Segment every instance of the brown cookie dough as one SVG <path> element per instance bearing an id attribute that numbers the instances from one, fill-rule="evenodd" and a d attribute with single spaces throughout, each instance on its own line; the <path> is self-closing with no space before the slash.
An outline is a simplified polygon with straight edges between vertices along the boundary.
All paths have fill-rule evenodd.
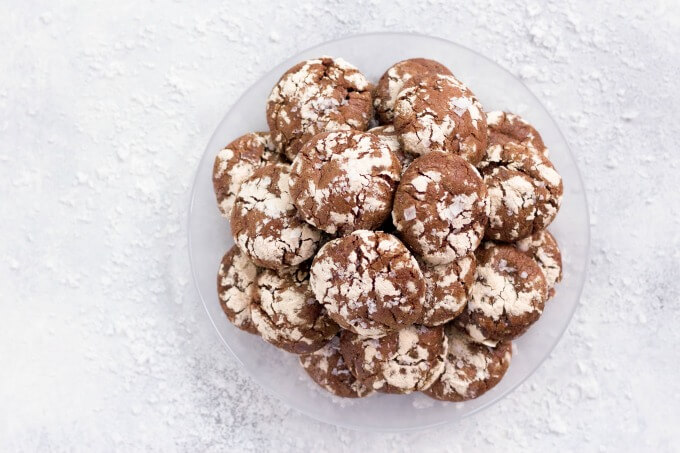
<path id="1" fill-rule="evenodd" d="M 560 282 L 562 278 L 562 265 L 561 254 L 556 240 L 547 230 L 543 230 L 528 237 L 516 242 L 515 245 L 519 250 L 526 253 L 530 256 L 535 259 L 545 276 L 550 299 L 556 294 L 554 287 L 556 283 Z"/>
<path id="2" fill-rule="evenodd" d="M 454 77 L 443 75 L 433 75 L 422 78 L 407 85 L 400 93 L 396 102 L 395 111 L 394 126 L 406 151 L 416 155 L 421 155 L 433 151 L 442 151 L 459 155 L 475 166 L 484 155 L 487 143 L 487 132 L 486 115 L 472 91 Z"/>
<path id="3" fill-rule="evenodd" d="M 266 110 L 267 122 L 275 140 L 284 150 L 287 157 L 292 160 L 307 140 L 320 132 L 351 129 L 366 130 L 372 115 L 372 103 L 371 86 L 366 77 L 353 66 L 339 58 L 322 57 L 301 62 L 289 69 L 281 78 L 269 96 Z"/>
<path id="4" fill-rule="evenodd" d="M 541 315 L 547 296 L 546 280 L 542 270 L 534 260 L 510 245 L 487 243 L 477 252 L 477 265 L 476 276 L 466 310 L 456 319 L 456 323 L 467 331 L 470 336 L 478 342 L 510 340 L 516 338 L 525 332 Z"/>
<path id="5" fill-rule="evenodd" d="M 339 328 L 328 316 L 323 306 L 316 301 L 309 285 L 309 272 L 302 267 L 293 271 L 282 273 L 266 269 L 261 272 L 256 281 L 256 293 L 252 306 L 252 322 L 264 340 L 286 351 L 298 354 L 309 353 L 320 349 L 338 332 Z"/>
<path id="6" fill-rule="evenodd" d="M 349 370 L 340 352 L 340 338 L 336 335 L 333 339 L 320 349 L 312 353 L 300 355 L 299 358 L 300 363 L 307 373 L 316 383 L 327 391 L 337 396 L 349 398 L 358 398 L 370 395 L 375 392 L 356 379 Z"/>
<path id="7" fill-rule="evenodd" d="M 251 312 L 251 306 L 255 292 L 255 281 L 259 272 L 258 268 L 243 254 L 237 246 L 233 246 L 222 258 L 217 278 L 217 286 L 219 302 L 222 309 L 231 323 L 240 329 L 252 333 L 258 333 L 252 323 Z"/>
<path id="8" fill-rule="evenodd" d="M 422 264 L 421 268 L 426 284 L 426 293 L 422 318 L 416 323 L 430 326 L 442 325 L 454 319 L 464 310 L 471 290 L 476 268 L 476 260 L 475 255 L 471 253 L 450 263 L 437 265 Z"/>
<path id="9" fill-rule="evenodd" d="M 362 337 L 349 331 L 343 331 L 341 335 L 340 350 L 349 368 L 365 386 L 387 393 L 407 393 L 427 389 L 439 376 L 443 370 L 443 364 L 446 351 L 446 344 L 442 327 L 429 327 L 412 325 L 378 339 Z"/>
<path id="10" fill-rule="evenodd" d="M 277 147 L 268 132 L 254 132 L 245 134 L 230 143 L 218 153 L 215 159 L 213 169 L 213 184 L 219 208 L 223 216 L 229 218 L 232 210 L 233 204 L 242 182 L 250 176 L 257 169 L 269 163 L 281 161 L 281 156 Z"/>
<path id="11" fill-rule="evenodd" d="M 270 164 L 256 170 L 251 176 L 242 183 L 232 211 L 231 220 L 231 228 L 235 243 L 255 264 L 272 269 L 279 269 L 290 266 L 295 266 L 312 257 L 316 251 L 321 237 L 320 231 L 305 222 L 299 217 L 289 191 L 289 166 L 284 164 Z"/>
<path id="12" fill-rule="evenodd" d="M 475 168 L 459 156 L 440 152 L 431 152 L 416 159 L 404 174 L 396 192 L 392 214 L 394 224 L 399 232 L 402 239 L 414 252 L 428 262 L 434 264 L 445 264 L 474 251 L 479 245 L 483 237 L 489 209 L 487 197 L 487 190 L 481 177 Z"/>
<path id="13" fill-rule="evenodd" d="M 510 141 L 512 141 L 526 147 L 533 152 L 539 152 L 548 158 L 548 150 L 537 130 L 520 116 L 515 114 L 499 111 L 487 112 L 487 119 L 489 142 L 502 145 Z"/>
<path id="14" fill-rule="evenodd" d="M 379 126 L 369 129 L 368 132 L 376 135 L 383 140 L 398 159 L 401 165 L 401 173 L 403 174 L 408 167 L 412 162 L 414 160 L 415 156 L 409 153 L 404 152 L 403 148 L 399 140 L 399 137 L 393 125 L 386 125 L 382 126 Z"/>
<path id="15" fill-rule="evenodd" d="M 331 234 L 346 234 L 357 229 L 374 229 L 381 225 L 390 213 L 395 189 L 400 178 L 400 164 L 387 145 L 375 135 L 366 132 L 350 131 L 320 133 L 306 143 L 292 164 L 290 181 L 291 185 L 290 191 L 301 217 L 309 223 Z"/>
<path id="16" fill-rule="evenodd" d="M 530 151 L 527 147 L 512 141 L 502 144 L 491 142 L 484 159 L 478 166 L 487 185 L 490 205 L 490 214 L 486 232 L 486 238 L 506 242 L 512 242 L 544 229 L 553 221 L 560 207 L 563 191 L 562 179 L 548 159 L 540 153 Z"/>
<path id="17" fill-rule="evenodd" d="M 473 399 L 482 395 L 492 388 L 502 379 L 510 364 L 512 353 L 512 344 L 506 341 L 501 342 L 494 348 L 477 343 L 466 334 L 450 324 L 445 327 L 445 334 L 448 346 L 443 373 L 424 393 L 431 397 L 439 400 L 457 402 Z"/>
<path id="18" fill-rule="evenodd" d="M 415 58 L 398 62 L 387 70 L 379 80 L 374 92 L 373 106 L 379 119 L 382 124 L 391 123 L 394 119 L 394 113 L 395 103 L 405 83 L 411 80 L 434 74 L 452 75 L 451 71 L 440 63 L 433 60 L 421 58 Z"/>
<path id="19" fill-rule="evenodd" d="M 311 266 L 311 287 L 318 301 L 326 307 L 330 315 L 340 326 L 363 336 L 378 337 L 411 324 L 421 317 L 425 291 L 425 283 L 418 263 L 405 246 L 395 237 L 388 233 L 360 230 L 341 238 L 330 241 L 320 249 Z"/>

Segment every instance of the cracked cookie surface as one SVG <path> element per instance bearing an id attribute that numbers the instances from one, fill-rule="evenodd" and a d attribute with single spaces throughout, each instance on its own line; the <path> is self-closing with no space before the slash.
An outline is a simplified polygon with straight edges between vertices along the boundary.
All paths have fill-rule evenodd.
<path id="1" fill-rule="evenodd" d="M 412 80 L 400 93 L 396 102 L 394 124 L 405 151 L 417 155 L 421 155 L 433 151 L 442 151 L 459 155 L 475 166 L 484 155 L 487 144 L 487 132 L 486 115 L 482 107 L 471 90 L 453 76 L 441 75 L 432 75 L 416 80 Z"/>
<path id="2" fill-rule="evenodd" d="M 405 246 L 395 237 L 387 233 L 364 230 L 358 230 L 347 236 L 327 242 L 315 257 L 311 267 L 311 287 L 318 301 L 326 307 L 331 317 L 343 328 L 368 337 L 379 337 L 412 324 L 421 317 L 425 292 L 425 283 L 418 263 Z"/>
<path id="3" fill-rule="evenodd" d="M 474 340 L 488 345 L 498 341 L 515 339 L 523 333 L 541 316 L 547 296 L 546 279 L 538 264 L 531 258 L 513 246 L 487 242 L 478 250 L 476 275 L 466 309 L 456 320 L 457 325 L 465 329 Z"/>
<path id="4" fill-rule="evenodd" d="M 301 62 L 289 69 L 274 87 L 268 99 L 266 113 L 268 125 L 275 141 L 280 145 L 289 159 L 293 160 L 305 141 L 320 132 L 351 129 L 366 130 L 373 114 L 372 105 L 371 85 L 363 74 L 356 68 L 340 58 L 322 57 Z"/>
<path id="5" fill-rule="evenodd" d="M 251 311 L 253 324 L 264 340 L 286 351 L 298 354 L 309 353 L 320 349 L 338 332 L 339 328 L 328 316 L 324 307 L 317 302 L 309 286 L 309 272 L 304 268 L 299 268 L 292 271 L 282 273 L 267 269 L 262 270 L 257 279 L 255 296 Z"/>
<path id="6" fill-rule="evenodd" d="M 246 179 L 257 169 L 267 164 L 282 161 L 278 146 L 274 143 L 269 132 L 254 132 L 245 134 L 231 142 L 216 155 L 213 168 L 213 186 L 220 212 L 224 217 L 229 218 L 232 210 L 233 204 L 242 183 Z"/>
<path id="7" fill-rule="evenodd" d="M 379 126 L 369 129 L 368 132 L 377 136 L 383 140 L 398 159 L 401 165 L 401 173 L 402 175 L 415 158 L 415 156 L 404 151 L 400 141 L 399 142 L 399 137 L 393 125 L 385 125 L 383 126 Z"/>
<path id="8" fill-rule="evenodd" d="M 392 215 L 394 224 L 404 242 L 418 255 L 431 264 L 445 264 L 474 251 L 479 245 L 483 237 L 489 210 L 486 187 L 480 175 L 474 167 L 458 156 L 441 152 L 431 152 L 415 160 L 404 174 L 396 191 Z"/>
<path id="9" fill-rule="evenodd" d="M 339 348 L 340 342 L 340 338 L 336 335 L 324 346 L 320 349 L 312 353 L 301 355 L 299 358 L 300 363 L 307 373 L 316 383 L 327 391 L 337 396 L 349 398 L 357 398 L 369 396 L 374 393 L 373 389 L 366 386 L 362 383 L 351 373 L 344 360 Z"/>
<path id="10" fill-rule="evenodd" d="M 447 344 L 445 340 L 442 327 L 429 327 L 412 325 L 378 339 L 365 338 L 348 331 L 341 332 L 340 350 L 351 372 L 366 386 L 385 393 L 396 393 L 403 394 L 426 389 L 437 379 L 443 370 Z"/>
<path id="11" fill-rule="evenodd" d="M 374 91 L 373 105 L 377 116 L 382 125 L 393 122 L 395 104 L 399 94 L 406 83 L 412 79 L 434 74 L 452 75 L 450 70 L 440 63 L 433 60 L 421 58 L 415 58 L 398 62 L 389 68 L 381 77 L 378 82 Z"/>
<path id="12" fill-rule="evenodd" d="M 232 211 L 231 220 L 231 228 L 235 243 L 255 264 L 272 269 L 279 269 L 297 265 L 312 257 L 317 250 L 321 236 L 321 232 L 301 219 L 290 195 L 289 186 L 289 165 L 276 163 L 267 165 L 258 169 L 242 183 Z"/>
<path id="13" fill-rule="evenodd" d="M 319 134 L 308 141 L 296 157 L 291 167 L 290 191 L 301 216 L 309 223 L 330 234 L 346 234 L 357 229 L 374 229 L 381 225 L 390 214 L 394 192 L 400 178 L 400 165 L 397 158 L 383 141 L 373 134 L 355 131 L 340 131 Z"/>
<path id="14" fill-rule="evenodd" d="M 553 235 L 546 230 L 543 230 L 528 237 L 516 242 L 515 245 L 519 250 L 534 258 L 545 275 L 548 291 L 548 297 L 552 298 L 555 293 L 554 287 L 556 283 L 560 282 L 562 278 L 562 263 L 561 254 L 556 240 Z"/>
<path id="15" fill-rule="evenodd" d="M 476 257 L 471 253 L 450 263 L 437 265 L 422 264 L 421 268 L 426 284 L 426 293 L 423 308 L 423 317 L 416 323 L 428 326 L 435 326 L 444 324 L 452 320 L 462 313 L 469 298 L 476 269 Z"/>
<path id="16" fill-rule="evenodd" d="M 255 293 L 255 282 L 260 269 L 234 245 L 222 258 L 219 269 L 217 279 L 218 296 L 221 308 L 231 323 L 240 329 L 254 334 L 258 332 L 252 323 L 251 306 Z"/>
<path id="17" fill-rule="evenodd" d="M 511 141 L 526 147 L 533 152 L 539 152 L 548 158 L 548 149 L 545 145 L 539 132 L 529 123 L 520 116 L 512 113 L 500 111 L 487 112 L 487 119 L 489 142 L 502 145 Z"/>
<path id="18" fill-rule="evenodd" d="M 477 343 L 466 334 L 454 326 L 450 324 L 445 327 L 446 342 L 448 347 L 444 362 L 444 370 L 440 376 L 424 393 L 433 398 L 445 401 L 459 402 L 477 398 L 492 388 L 502 379 L 510 364 L 512 353 L 512 346 L 510 342 L 506 341 L 499 342 L 495 348 Z"/>

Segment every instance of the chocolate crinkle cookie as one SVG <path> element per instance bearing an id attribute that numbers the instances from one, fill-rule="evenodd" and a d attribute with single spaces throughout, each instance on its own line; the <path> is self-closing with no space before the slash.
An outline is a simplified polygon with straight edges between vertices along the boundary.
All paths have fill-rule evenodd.
<path id="1" fill-rule="evenodd" d="M 358 398 L 368 396 L 375 392 L 374 390 L 366 386 L 361 382 L 351 373 L 344 360 L 340 352 L 340 338 L 336 335 L 333 339 L 320 349 L 312 353 L 300 355 L 299 360 L 302 366 L 310 377 L 321 387 L 327 391 L 337 396 L 349 398 Z"/>
<path id="2" fill-rule="evenodd" d="M 394 192 L 400 178 L 400 163 L 385 143 L 375 135 L 366 132 L 352 131 L 340 131 L 319 134 L 308 141 L 296 157 L 291 168 L 290 191 L 301 217 L 309 223 L 331 234 L 346 234 L 357 229 L 374 229 L 381 225 L 390 214 Z"/>
<path id="3" fill-rule="evenodd" d="M 431 264 L 445 264 L 474 251 L 479 245 L 483 237 L 489 210 L 486 187 L 477 170 L 463 159 L 455 155 L 439 152 L 432 152 L 420 157 L 413 162 L 404 174 L 396 192 L 392 214 L 393 221 L 403 241 L 418 255 Z"/>
<path id="4" fill-rule="evenodd" d="M 490 205 L 489 223 L 486 230 L 486 238 L 506 242 L 513 242 L 546 228 L 554 219 L 561 205 L 563 190 L 562 180 L 550 161 L 541 153 L 532 151 L 525 146 L 513 141 L 508 141 L 503 144 L 491 142 L 483 161 L 478 166 L 487 186 Z"/>
<path id="5" fill-rule="evenodd" d="M 215 159 L 213 169 L 213 184 L 219 209 L 223 216 L 229 218 L 231 214 L 232 207 L 242 182 L 250 176 L 258 168 L 270 163 L 282 161 L 279 149 L 268 132 L 255 132 L 245 134 L 230 143 L 218 153 Z"/>
<path id="6" fill-rule="evenodd" d="M 533 152 L 539 152 L 548 158 L 548 149 L 544 143 L 540 134 L 534 127 L 520 116 L 512 113 L 500 111 L 487 112 L 487 119 L 489 142 L 502 145 L 511 141 L 526 147 Z"/>
<path id="7" fill-rule="evenodd" d="M 553 297 L 555 293 L 554 287 L 556 283 L 560 282 L 562 278 L 562 263 L 561 254 L 556 239 L 546 229 L 516 242 L 515 245 L 519 250 L 526 253 L 536 261 L 543 272 L 546 278 L 547 287 L 549 292 L 549 298 Z"/>
<path id="8" fill-rule="evenodd" d="M 422 264 L 421 268 L 426 284 L 426 292 L 422 318 L 416 323 L 430 326 L 435 326 L 444 324 L 452 320 L 462 313 L 469 297 L 474 279 L 476 267 L 476 256 L 472 253 L 450 263 L 436 265 Z"/>
<path id="9" fill-rule="evenodd" d="M 372 87 L 364 75 L 356 68 L 340 58 L 322 57 L 300 62 L 285 73 L 273 89 L 267 101 L 266 115 L 268 124 L 275 140 L 282 148 L 288 158 L 292 160 L 299 151 L 306 140 L 320 132 L 352 129 L 366 130 L 373 113 L 371 92 Z"/>
<path id="10" fill-rule="evenodd" d="M 347 236 L 327 242 L 315 257 L 311 267 L 311 287 L 318 301 L 326 307 L 331 317 L 343 328 L 368 337 L 379 337 L 412 324 L 422 316 L 425 288 L 425 283 L 418 263 L 405 246 L 395 237 L 387 233 L 364 230 L 358 230 Z"/>
<path id="11" fill-rule="evenodd" d="M 454 326 L 450 324 L 445 327 L 445 334 L 448 347 L 444 362 L 444 370 L 440 376 L 424 393 L 433 398 L 445 401 L 459 402 L 477 398 L 492 388 L 502 379 L 510 364 L 512 353 L 512 344 L 507 341 L 500 342 L 493 348 L 473 341 L 469 336 Z"/>
<path id="12" fill-rule="evenodd" d="M 476 276 L 466 310 L 456 319 L 456 323 L 467 331 L 472 338 L 479 342 L 490 344 L 499 341 L 515 339 L 523 333 L 541 316 L 547 296 L 546 278 L 538 264 L 531 258 L 513 246 L 490 243 L 485 243 L 477 254 L 477 265 Z"/>
<path id="13" fill-rule="evenodd" d="M 395 130 L 400 134 L 400 138 L 406 152 L 421 155 L 433 151 L 442 151 L 459 155 L 475 166 L 484 155 L 487 143 L 487 132 L 486 115 L 482 107 L 471 90 L 453 76 L 443 75 L 432 75 L 408 83 L 400 93 L 396 102 L 394 124 Z"/>
<path id="14" fill-rule="evenodd" d="M 340 350 L 349 368 L 364 385 L 382 392 L 403 394 L 426 389 L 437 379 L 443 370 L 446 345 L 442 327 L 429 327 L 412 325 L 378 339 L 365 338 L 348 331 L 341 332 Z"/>
<path id="15" fill-rule="evenodd" d="M 404 172 L 412 162 L 414 160 L 415 156 L 409 153 L 404 152 L 401 142 L 399 141 L 399 137 L 393 125 L 386 125 L 382 126 L 378 126 L 370 129 L 367 131 L 377 136 L 383 140 L 398 159 L 401 165 L 401 172 L 403 175 Z"/>
<path id="16" fill-rule="evenodd" d="M 218 298 L 222 309 L 231 323 L 240 329 L 252 333 L 257 333 L 252 321 L 251 312 L 251 306 L 255 293 L 255 284 L 259 271 L 257 267 L 240 250 L 237 246 L 233 246 L 222 258 L 219 269 L 217 278 Z"/>
<path id="17" fill-rule="evenodd" d="M 433 60 L 421 58 L 415 58 L 401 61 L 393 65 L 383 74 L 375 88 L 373 104 L 378 118 L 382 124 L 392 123 L 394 119 L 394 113 L 395 103 L 399 94 L 403 88 L 406 82 L 426 76 L 435 74 L 452 75 L 450 70 L 440 63 Z"/>
<path id="18" fill-rule="evenodd" d="M 285 164 L 270 164 L 256 170 L 251 176 L 242 183 L 232 211 L 231 220 L 231 228 L 235 243 L 257 265 L 272 269 L 279 269 L 297 265 L 312 257 L 317 250 L 321 236 L 321 232 L 301 219 L 290 195 L 290 167 Z"/>
<path id="19" fill-rule="evenodd" d="M 256 294 L 251 310 L 253 323 L 262 338 L 266 341 L 286 351 L 298 354 L 309 353 L 320 349 L 338 332 L 339 328 L 327 315 L 325 308 L 316 301 L 309 285 L 309 272 L 302 267 L 293 271 L 281 272 L 266 269 L 261 272 L 256 281 Z"/>

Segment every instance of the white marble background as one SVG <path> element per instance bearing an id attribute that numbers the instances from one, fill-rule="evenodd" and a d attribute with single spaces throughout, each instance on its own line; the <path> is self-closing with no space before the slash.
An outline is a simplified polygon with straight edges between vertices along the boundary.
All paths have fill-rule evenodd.
<path id="1" fill-rule="evenodd" d="M 247 1 L 64 1 L 5 0 L 0 5 L 0 451 L 454 451 L 676 451 L 680 446 L 680 352 L 680 129 L 677 122 L 680 111 L 680 6 L 677 2 L 599 1 L 353 1 L 280 1 L 277 6 Z M 186 245 L 185 220 L 190 186 L 196 164 L 215 126 L 240 93 L 274 64 L 312 44 L 349 34 L 378 30 L 418 31 L 450 39 L 488 55 L 520 77 L 544 102 L 569 139 L 587 186 L 592 220 L 592 248 L 589 275 L 579 309 L 562 341 L 537 373 L 503 402 L 458 424 L 423 433 L 366 435 L 320 424 L 270 398 L 247 378 L 220 344 L 191 284 Z"/>

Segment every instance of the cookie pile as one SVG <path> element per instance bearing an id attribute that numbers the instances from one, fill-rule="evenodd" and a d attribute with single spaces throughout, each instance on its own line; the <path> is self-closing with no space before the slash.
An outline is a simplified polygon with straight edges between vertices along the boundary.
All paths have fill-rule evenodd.
<path id="1" fill-rule="evenodd" d="M 228 319 L 238 328 L 257 335 L 274 346 L 299 355 L 301 365 L 315 382 L 338 397 L 364 397 L 376 391 L 401 394 L 419 391 L 439 400 L 462 401 L 480 396 L 499 382 L 508 368 L 512 352 L 511 342 L 537 321 L 561 276 L 561 255 L 555 239 L 546 229 L 559 210 L 564 187 L 538 131 L 517 115 L 498 111 L 486 112 L 472 91 L 439 62 L 419 58 L 402 61 L 389 68 L 374 87 L 357 68 L 338 58 L 324 57 L 304 61 L 287 70 L 273 89 L 265 107 L 269 131 L 247 133 L 227 145 L 215 158 L 213 181 L 219 209 L 230 222 L 235 245 L 222 259 L 217 282 L 220 303 Z"/>

